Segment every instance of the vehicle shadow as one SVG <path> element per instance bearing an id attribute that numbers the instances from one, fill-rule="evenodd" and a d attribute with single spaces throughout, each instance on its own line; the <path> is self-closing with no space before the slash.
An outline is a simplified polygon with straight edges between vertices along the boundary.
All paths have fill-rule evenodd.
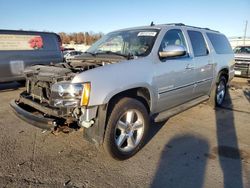
<path id="1" fill-rule="evenodd" d="M 158 165 L 158 168 L 152 183 L 150 187 L 168 187 L 183 188 L 181 187 L 190 188 L 199 188 L 203 186 L 205 170 L 207 161 L 206 157 L 209 151 L 209 145 L 207 141 L 203 138 L 190 134 L 188 135 L 180 135 L 173 138 L 166 144 L 162 152 L 160 161 Z"/>
<path id="2" fill-rule="evenodd" d="M 245 88 L 243 91 L 244 94 L 249 103 L 250 103 L 250 88 Z"/>
<path id="3" fill-rule="evenodd" d="M 213 148 L 214 152 L 218 154 L 221 170 L 222 168 L 224 187 L 227 188 L 232 187 L 243 188 L 242 171 L 242 161 L 241 152 L 239 148 L 237 134 L 234 121 L 234 110 L 227 110 L 227 106 L 229 106 L 233 109 L 232 99 L 231 98 L 230 93 L 228 93 L 225 99 L 223 107 L 226 108 L 219 108 L 215 109 L 217 136 L 218 147 Z"/>
<path id="4" fill-rule="evenodd" d="M 226 188 L 232 187 L 243 188 L 241 154 L 238 144 L 238 140 L 234 120 L 234 111 L 226 109 L 227 106 L 232 106 L 232 101 L 229 93 L 225 99 L 225 108 L 216 108 L 215 111 L 217 146 L 210 150 L 208 141 L 204 138 L 195 136 L 191 134 L 187 135 L 181 135 L 173 137 L 166 145 L 162 152 L 158 167 L 152 183 L 150 187 L 173 187 L 198 188 L 203 187 L 205 175 L 206 166 L 208 158 L 211 159 L 216 159 L 217 155 L 223 176 L 223 187 Z"/>
<path id="5" fill-rule="evenodd" d="M 155 136 L 167 122 L 168 120 L 163 121 L 161 122 L 157 122 L 157 123 L 152 120 L 150 121 L 150 125 L 146 141 L 144 146 L 149 143 L 151 139 L 155 137 Z"/>
<path id="6" fill-rule="evenodd" d="M 6 83 L 0 83 L 0 92 L 6 92 L 14 90 L 18 90 L 20 87 L 24 87 L 24 84 L 21 84 L 17 82 L 8 82 Z"/>

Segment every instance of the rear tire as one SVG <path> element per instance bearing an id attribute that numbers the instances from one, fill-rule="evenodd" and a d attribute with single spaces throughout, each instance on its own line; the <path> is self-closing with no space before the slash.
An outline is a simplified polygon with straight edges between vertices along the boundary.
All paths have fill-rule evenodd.
<path id="1" fill-rule="evenodd" d="M 113 108 L 110 114 L 107 125 L 105 133 L 104 142 L 103 146 L 105 151 L 111 156 L 116 159 L 120 160 L 124 160 L 129 158 L 136 154 L 143 146 L 145 143 L 146 137 L 148 133 L 149 123 L 149 116 L 147 111 L 144 105 L 139 101 L 135 99 L 131 98 L 123 98 L 116 103 Z"/>
<path id="2" fill-rule="evenodd" d="M 221 75 L 218 81 L 214 86 L 212 89 L 210 97 L 209 102 L 212 107 L 218 107 L 222 106 L 223 103 L 226 95 L 227 93 L 227 81 L 225 77 L 226 76 Z"/>

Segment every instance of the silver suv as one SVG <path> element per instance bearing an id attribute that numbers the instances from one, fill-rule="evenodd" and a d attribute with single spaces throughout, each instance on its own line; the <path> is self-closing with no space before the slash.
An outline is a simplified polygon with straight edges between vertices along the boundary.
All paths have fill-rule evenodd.
<path id="1" fill-rule="evenodd" d="M 82 55 L 69 62 L 47 66 L 37 65 L 26 69 L 26 91 L 20 94 L 19 99 L 11 102 L 11 106 L 19 117 L 40 128 L 57 130 L 63 127 L 84 127 L 84 138 L 98 145 L 102 145 L 106 152 L 113 157 L 120 160 L 128 159 L 142 148 L 148 133 L 151 119 L 157 122 L 163 121 L 182 111 L 209 99 L 212 104 L 216 106 L 221 105 L 225 97 L 227 85 L 234 76 L 234 54 L 227 39 L 222 33 L 205 28 L 192 27 L 181 24 L 165 24 L 125 29 L 112 32 L 104 36 Z"/>

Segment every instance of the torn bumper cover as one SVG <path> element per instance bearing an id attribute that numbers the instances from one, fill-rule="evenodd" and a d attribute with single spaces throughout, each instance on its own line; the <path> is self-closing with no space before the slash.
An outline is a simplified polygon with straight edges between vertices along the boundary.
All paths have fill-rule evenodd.
<path id="1" fill-rule="evenodd" d="M 27 122 L 39 128 L 48 130 L 52 130 L 54 127 L 55 123 L 55 119 L 53 119 L 42 116 L 42 114 L 33 114 L 33 113 L 28 111 L 23 108 L 22 107 L 17 101 L 13 100 L 14 101 L 11 101 L 10 105 L 12 108 L 14 112 L 18 117 Z"/>

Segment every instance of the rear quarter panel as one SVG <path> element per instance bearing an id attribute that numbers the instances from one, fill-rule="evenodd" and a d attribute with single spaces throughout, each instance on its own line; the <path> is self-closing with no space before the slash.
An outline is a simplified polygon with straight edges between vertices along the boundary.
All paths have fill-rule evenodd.
<path id="1" fill-rule="evenodd" d="M 210 50 L 210 54 L 211 52 L 213 56 L 213 59 L 215 67 L 215 78 L 214 82 L 215 82 L 218 76 L 220 71 L 224 69 L 227 69 L 229 72 L 229 81 L 231 81 L 234 76 L 234 68 L 235 60 L 233 51 L 231 48 L 231 53 L 224 54 L 220 54 L 216 53 L 215 49 L 210 40 L 205 33 L 207 32 L 203 33 L 205 34 L 207 41 L 209 45 Z M 223 35 L 224 37 L 224 35 L 220 33 L 215 33 L 221 35 Z"/>

